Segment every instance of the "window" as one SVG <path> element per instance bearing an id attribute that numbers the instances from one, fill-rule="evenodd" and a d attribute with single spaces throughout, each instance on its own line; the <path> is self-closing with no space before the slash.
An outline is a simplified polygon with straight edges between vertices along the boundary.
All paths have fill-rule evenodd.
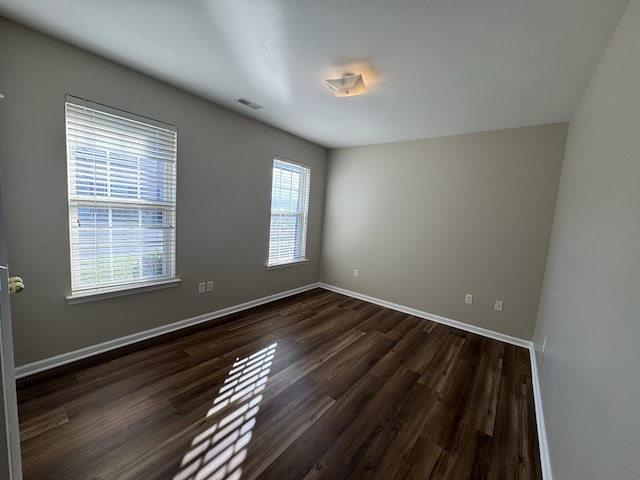
<path id="1" fill-rule="evenodd" d="M 301 262 L 305 261 L 308 208 L 309 203 L 310 169 L 301 165 L 274 158 L 272 176 L 271 217 L 268 266 L 276 266 Z"/>
<path id="2" fill-rule="evenodd" d="M 66 106 L 66 127 L 71 268 L 71 297 L 97 294 L 159 284 L 175 279 L 176 158 L 177 134 L 173 127 L 68 96 Z"/>

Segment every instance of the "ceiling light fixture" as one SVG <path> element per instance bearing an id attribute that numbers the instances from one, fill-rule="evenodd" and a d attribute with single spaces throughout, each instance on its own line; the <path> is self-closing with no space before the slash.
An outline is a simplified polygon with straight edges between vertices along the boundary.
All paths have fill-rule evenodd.
<path id="1" fill-rule="evenodd" d="M 362 74 L 344 73 L 339 79 L 326 79 L 325 84 L 331 88 L 334 95 L 340 97 L 349 96 L 353 96 L 367 93 L 367 88 L 364 82 Z"/>

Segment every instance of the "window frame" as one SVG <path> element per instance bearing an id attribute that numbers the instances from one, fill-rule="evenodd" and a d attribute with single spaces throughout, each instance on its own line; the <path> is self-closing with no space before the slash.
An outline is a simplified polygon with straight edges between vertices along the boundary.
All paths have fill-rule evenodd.
<path id="1" fill-rule="evenodd" d="M 303 163 L 294 161 L 278 156 L 274 156 L 271 165 L 271 186 L 270 209 L 270 224 L 266 268 L 274 269 L 308 263 L 307 253 L 308 225 L 309 209 L 310 203 L 311 167 Z M 274 190 L 276 178 L 275 177 L 277 165 L 280 165 L 280 170 L 284 167 L 293 170 L 299 170 L 300 177 L 298 191 L 303 193 L 298 198 L 298 205 L 296 210 L 274 210 Z M 274 238 L 274 215 L 283 216 L 295 216 L 299 217 L 296 227 L 296 240 L 293 249 L 294 254 L 284 260 L 280 255 L 272 256 L 272 253 L 275 249 L 272 243 Z"/>
<path id="2" fill-rule="evenodd" d="M 180 281 L 176 274 L 177 128 L 171 125 L 66 94 L 65 101 L 65 127 L 69 229 L 71 292 L 66 298 L 70 304 L 176 286 Z M 137 252 L 132 249 L 133 262 L 138 264 L 139 277 L 134 274 L 129 278 L 113 279 L 118 270 L 112 264 L 117 257 L 112 254 L 102 257 L 97 253 L 98 247 L 112 252 L 118 246 L 115 237 L 125 238 L 135 233 L 138 235 Z M 95 282 L 83 284 L 81 278 L 81 251 L 83 246 L 96 251 L 85 258 L 89 261 L 95 260 Z M 145 255 L 159 255 L 155 252 L 142 253 L 146 249 L 150 249 L 155 242 L 160 247 L 160 274 L 144 274 Z M 154 155 L 143 151 L 151 145 L 144 142 L 155 137 L 154 134 L 168 141 L 168 148 L 162 154 Z M 94 242 L 82 242 L 81 218 L 83 214 L 93 218 Z M 83 114 L 95 116 L 95 129 L 89 132 L 80 130 L 85 124 L 79 119 Z M 102 225 L 108 241 L 101 245 L 98 236 L 100 231 L 98 217 L 106 212 L 106 224 Z M 153 134 L 142 133 L 138 145 L 130 136 L 129 141 L 124 141 L 124 134 L 132 136 L 135 129 L 143 129 Z M 101 259 L 111 262 L 110 271 L 100 272 L 98 264 Z M 97 139 L 101 134 L 108 135 L 108 140 L 114 140 L 114 147 L 110 149 L 104 142 Z M 142 239 L 150 218 L 152 227 L 147 232 L 160 240 Z M 110 121 L 122 126 L 122 130 L 110 129 Z M 110 276 L 108 281 L 98 279 L 99 275 L 106 273 Z M 93 177 L 85 172 L 93 166 Z M 121 216 L 119 225 L 113 218 Z M 153 217 L 160 217 L 158 224 Z M 156 149 L 164 149 L 156 144 Z M 150 270 L 158 270 L 152 265 Z"/>

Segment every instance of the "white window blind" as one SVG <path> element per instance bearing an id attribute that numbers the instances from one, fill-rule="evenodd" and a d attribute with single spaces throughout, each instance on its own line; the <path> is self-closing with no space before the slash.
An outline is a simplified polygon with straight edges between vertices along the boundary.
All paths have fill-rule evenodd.
<path id="1" fill-rule="evenodd" d="M 66 126 L 70 244 L 71 258 L 72 295 L 108 292 L 155 284 L 175 278 L 176 167 L 177 133 L 174 127 L 67 96 L 66 109 Z"/>
<path id="2" fill-rule="evenodd" d="M 305 261 L 306 249 L 307 223 L 309 200 L 310 178 L 310 169 L 302 165 L 279 159 L 274 159 L 273 164 L 271 206 L 271 218 L 268 266 L 276 266 Z"/>

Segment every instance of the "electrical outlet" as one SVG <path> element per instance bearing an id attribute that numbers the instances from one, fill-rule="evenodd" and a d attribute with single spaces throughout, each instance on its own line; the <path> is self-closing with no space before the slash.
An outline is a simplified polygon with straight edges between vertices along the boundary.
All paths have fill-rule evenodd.
<path id="1" fill-rule="evenodd" d="M 358 276 L 359 278 L 359 271 L 358 269 L 354 269 L 353 272 L 353 276 L 357 278 Z"/>
<path id="2" fill-rule="evenodd" d="M 546 338 L 545 336 L 543 341 L 541 351 L 542 349 L 542 353 L 544 353 L 546 349 L 547 340 L 547 336 Z"/>
<path id="3" fill-rule="evenodd" d="M 466 294 L 465 297 L 465 304 L 469 304 L 469 305 L 473 304 L 473 294 Z"/>
<path id="4" fill-rule="evenodd" d="M 206 291 L 208 292 L 212 292 L 214 289 L 214 282 L 212 281 L 207 281 L 206 287 Z"/>
<path id="5" fill-rule="evenodd" d="M 206 289 L 206 286 L 204 282 L 200 282 L 198 285 L 198 294 L 204 294 Z"/>
<path id="6" fill-rule="evenodd" d="M 503 301 L 497 300 L 496 299 L 494 306 L 494 310 L 497 311 L 502 312 L 503 310 Z"/>

